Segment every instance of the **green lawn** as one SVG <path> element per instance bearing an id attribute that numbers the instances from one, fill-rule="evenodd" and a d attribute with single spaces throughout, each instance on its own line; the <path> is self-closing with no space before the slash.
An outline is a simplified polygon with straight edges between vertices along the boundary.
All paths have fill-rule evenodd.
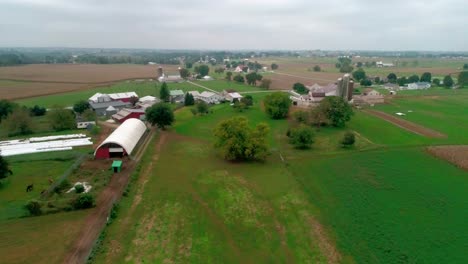
<path id="1" fill-rule="evenodd" d="M 41 191 L 46 189 L 50 186 L 49 179 L 57 180 L 76 160 L 77 154 L 75 151 L 66 151 L 62 152 L 55 152 L 14 156 L 6 158 L 14 175 L 9 176 L 6 180 L 3 180 L 0 186 L 0 220 L 25 216 L 27 213 L 23 206 L 31 199 L 38 199 Z M 29 184 L 34 184 L 34 191 L 26 193 L 26 188 Z"/>
<path id="2" fill-rule="evenodd" d="M 119 217 L 109 228 L 103 249 L 97 255 L 96 263 L 148 262 L 153 263 L 172 261 L 179 263 L 239 263 L 326 262 L 327 256 L 319 244 L 320 239 L 314 231 L 312 222 L 319 221 L 332 244 L 336 243 L 343 263 L 441 263 L 445 261 L 460 263 L 468 261 L 463 249 L 468 240 L 464 234 L 468 231 L 465 221 L 468 216 L 468 207 L 463 196 L 468 185 L 467 173 L 441 160 L 431 157 L 419 147 L 408 147 L 408 142 L 415 145 L 428 143 L 425 138 L 410 133 L 378 119 L 359 112 L 349 126 L 364 136 L 360 140 L 371 140 L 374 144 L 368 143 L 349 150 L 338 150 L 332 134 L 337 132 L 329 127 L 317 133 L 317 140 L 325 140 L 327 144 L 315 146 L 311 151 L 297 151 L 289 147 L 283 133 L 287 126 L 287 121 L 274 121 L 267 118 L 258 106 L 242 113 L 233 112 L 228 105 L 219 105 L 212 108 L 213 114 L 193 117 L 187 109 L 179 110 L 174 128 L 178 135 L 171 134 L 150 171 L 149 179 L 141 195 L 141 202 L 134 207 L 135 191 L 122 202 Z M 247 116 L 254 125 L 258 121 L 266 121 L 271 127 L 272 154 L 265 163 L 231 163 L 222 161 L 212 148 L 211 130 L 220 119 L 241 114 Z M 143 168 L 150 166 L 154 148 L 146 156 Z M 277 152 L 282 152 L 287 162 L 282 162 Z M 372 136 L 380 131 L 386 134 Z"/>

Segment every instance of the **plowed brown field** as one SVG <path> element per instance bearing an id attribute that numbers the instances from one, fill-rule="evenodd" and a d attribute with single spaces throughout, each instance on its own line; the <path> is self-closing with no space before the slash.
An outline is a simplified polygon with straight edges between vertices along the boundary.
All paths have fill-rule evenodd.
<path id="1" fill-rule="evenodd" d="M 0 67 L 0 98 L 11 99 L 18 99 L 44 95 L 88 89 L 99 86 L 108 85 L 118 81 L 133 79 L 141 79 L 156 78 L 157 65 L 137 65 L 131 64 L 107 65 L 85 64 L 34 64 L 32 65 L 10 67 Z M 165 71 L 171 73 L 177 70 L 177 66 L 164 66 Z"/>
<path id="2" fill-rule="evenodd" d="M 463 145 L 465 146 L 442 146 L 428 147 L 427 149 L 429 153 L 439 158 L 446 160 L 455 165 L 463 169 L 468 170 L 468 146 Z"/>

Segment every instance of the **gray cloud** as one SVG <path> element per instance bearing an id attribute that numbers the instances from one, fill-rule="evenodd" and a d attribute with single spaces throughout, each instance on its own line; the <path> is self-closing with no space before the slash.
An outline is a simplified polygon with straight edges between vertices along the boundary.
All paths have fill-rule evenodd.
<path id="1" fill-rule="evenodd" d="M 121 0 L 82 0 L 78 1 L 58 0 L 0 0 L 0 46 L 36 46 L 134 48 L 205 49 L 361 49 L 384 50 L 467 50 L 468 38 L 466 27 L 468 23 L 468 4 L 466 0 L 388 1 L 362 0 L 329 0 L 325 1 L 289 0 L 234 0 L 216 1 L 202 0 L 194 1 L 178 0 L 162 1 L 140 0 L 127 1 Z"/>

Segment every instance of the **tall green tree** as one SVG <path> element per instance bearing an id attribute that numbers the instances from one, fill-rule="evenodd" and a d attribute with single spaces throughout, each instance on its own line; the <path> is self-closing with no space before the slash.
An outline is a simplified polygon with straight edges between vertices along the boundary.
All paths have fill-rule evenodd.
<path id="1" fill-rule="evenodd" d="M 238 83 L 244 83 L 245 81 L 245 80 L 243 76 L 239 74 L 239 75 L 234 76 L 233 80 Z"/>
<path id="2" fill-rule="evenodd" d="M 221 153 L 224 159 L 231 161 L 242 161 L 257 160 L 261 161 L 265 159 L 269 153 L 268 149 L 267 138 L 269 131 L 268 125 L 264 123 L 258 123 L 254 130 L 249 124 L 247 118 L 243 117 L 234 117 L 218 123 L 214 131 L 214 135 L 216 139 L 215 146 Z"/>
<path id="3" fill-rule="evenodd" d="M 195 67 L 195 72 L 199 74 L 202 78 L 203 77 L 209 74 L 209 71 L 210 69 L 208 65 L 204 65 L 204 64 L 202 65 L 197 66 L 199 67 Z"/>
<path id="4" fill-rule="evenodd" d="M 70 110 L 55 106 L 52 110 L 48 111 L 47 116 L 50 126 L 56 131 L 61 131 L 65 130 L 74 129 L 76 128 L 75 114 Z"/>
<path id="5" fill-rule="evenodd" d="M 90 105 L 88 101 L 84 100 L 80 100 L 73 105 L 73 109 L 75 112 L 80 114 L 84 112 L 85 110 L 90 108 Z"/>
<path id="6" fill-rule="evenodd" d="M 145 115 L 146 113 L 146 118 L 149 123 L 153 126 L 157 125 L 156 126 L 164 130 L 166 126 L 170 126 L 174 121 L 174 115 L 173 111 L 170 106 L 170 105 L 162 103 L 160 104 L 156 104 L 147 109 Z"/>
<path id="7" fill-rule="evenodd" d="M 260 81 L 263 77 L 263 76 L 255 72 L 251 72 L 251 73 L 245 75 L 245 78 L 247 82 L 247 84 L 251 85 L 256 86 L 257 81 Z"/>
<path id="8" fill-rule="evenodd" d="M 321 67 L 319 65 L 315 65 L 313 68 L 313 71 L 316 72 L 320 72 L 321 71 Z"/>
<path id="9" fill-rule="evenodd" d="M 185 95 L 184 104 L 186 106 L 190 106 L 195 104 L 195 102 L 194 98 L 192 94 L 187 92 Z"/>
<path id="10" fill-rule="evenodd" d="M 5 159 L 4 158 L 0 152 L 0 180 L 3 179 L 4 179 L 13 174 L 13 173 L 10 168 L 8 161 Z"/>
<path id="11" fill-rule="evenodd" d="M 333 126 L 338 127 L 344 127 L 346 122 L 350 121 L 353 114 L 353 111 L 351 107 L 348 102 L 346 102 L 343 98 L 335 96 L 329 96 L 322 100 L 319 106 Z"/>
<path id="12" fill-rule="evenodd" d="M 17 105 L 14 103 L 10 101 L 5 99 L 1 99 L 0 102 L 0 122 L 7 116 L 11 113 L 13 112 L 13 110 Z"/>
<path id="13" fill-rule="evenodd" d="M 362 80 L 366 79 L 366 74 L 364 70 L 365 69 L 359 68 L 357 70 L 352 73 L 353 78 L 359 82 Z"/>
<path id="14" fill-rule="evenodd" d="M 264 105 L 266 113 L 272 118 L 275 119 L 279 119 L 286 118 L 289 112 L 290 104 L 291 106 L 291 101 L 289 98 L 288 94 L 280 92 L 276 92 L 266 96 L 264 100 Z"/>
<path id="15" fill-rule="evenodd" d="M 186 62 L 185 66 L 186 66 L 187 69 L 191 69 L 193 67 L 193 63 L 191 62 Z"/>
<path id="16" fill-rule="evenodd" d="M 451 76 L 452 75 L 448 75 L 444 77 L 443 82 L 444 87 L 449 88 L 451 88 L 454 84 L 454 82 Z"/>
<path id="17" fill-rule="evenodd" d="M 186 78 L 190 77 L 190 72 L 189 70 L 185 68 L 181 68 L 179 71 L 181 78 L 187 79 Z"/>
<path id="18" fill-rule="evenodd" d="M 458 78 L 458 85 L 461 87 L 459 88 L 466 86 L 468 86 L 468 71 L 463 71 L 459 73 Z"/>
<path id="19" fill-rule="evenodd" d="M 279 65 L 275 63 L 272 63 L 271 66 L 272 71 L 273 70 L 277 70 L 279 67 Z"/>
<path id="20" fill-rule="evenodd" d="M 230 71 L 226 72 L 226 77 L 224 78 L 228 81 L 231 81 L 232 79 L 232 75 L 234 74 Z"/>
<path id="21" fill-rule="evenodd" d="M 420 81 L 419 76 L 417 75 L 410 75 L 412 76 L 408 77 L 408 83 L 415 83 Z"/>
<path id="22" fill-rule="evenodd" d="M 307 88 L 306 88 L 304 84 L 300 83 L 294 83 L 293 86 L 293 90 L 298 93 L 301 94 L 307 94 L 309 92 Z"/>
<path id="23" fill-rule="evenodd" d="M 431 83 L 432 79 L 432 74 L 429 72 L 424 72 L 421 76 L 420 81 L 422 82 L 426 82 Z"/>
<path id="24" fill-rule="evenodd" d="M 387 77 L 388 81 L 388 82 L 392 83 L 396 83 L 397 79 L 397 77 L 395 73 L 390 73 L 390 75 L 389 73 Z"/>
<path id="25" fill-rule="evenodd" d="M 12 136 L 25 135 L 33 133 L 33 122 L 30 113 L 29 109 L 22 107 L 18 107 L 9 115 L 7 117 L 2 123 L 2 127 L 8 132 L 8 136 Z"/>
<path id="26" fill-rule="evenodd" d="M 160 95 L 160 99 L 164 102 L 169 102 L 170 98 L 170 93 L 167 85 L 166 82 L 163 82 L 162 86 L 161 84 Z"/>
<path id="27" fill-rule="evenodd" d="M 468 63 L 465 63 L 463 66 L 464 71 L 465 70 L 468 70 Z"/>

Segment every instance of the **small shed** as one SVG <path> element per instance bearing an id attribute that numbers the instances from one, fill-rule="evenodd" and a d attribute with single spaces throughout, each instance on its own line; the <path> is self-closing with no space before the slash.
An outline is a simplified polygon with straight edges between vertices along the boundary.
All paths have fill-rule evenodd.
<path id="1" fill-rule="evenodd" d="M 115 173 L 121 172 L 122 168 L 122 161 L 120 160 L 115 160 L 115 162 L 114 160 L 112 164 L 111 168 L 112 166 L 112 171 Z"/>

